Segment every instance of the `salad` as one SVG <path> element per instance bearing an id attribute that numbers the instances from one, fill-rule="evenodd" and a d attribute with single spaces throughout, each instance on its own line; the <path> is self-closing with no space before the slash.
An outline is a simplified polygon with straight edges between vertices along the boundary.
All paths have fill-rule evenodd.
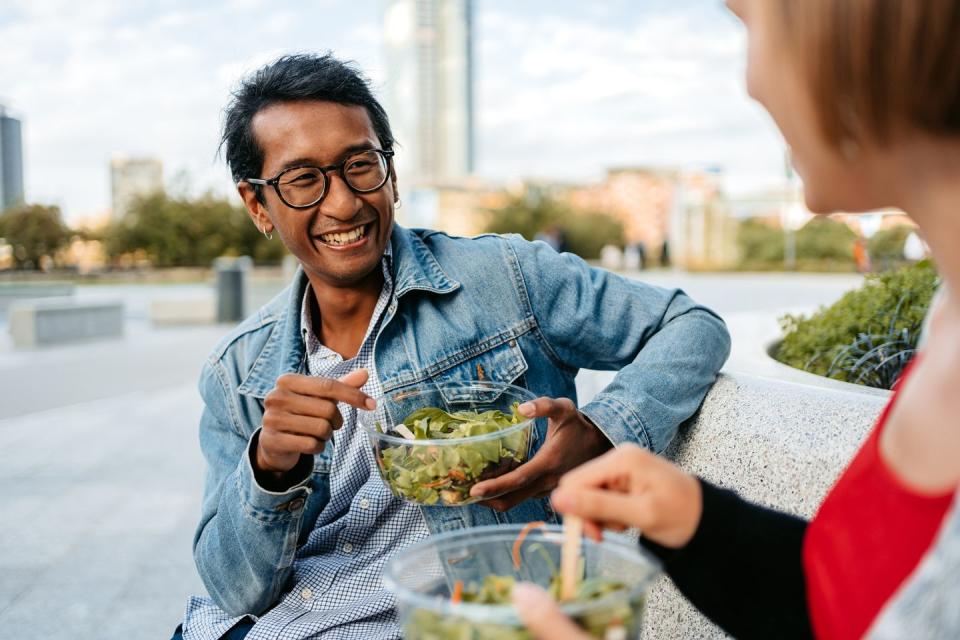
<path id="1" fill-rule="evenodd" d="M 425 407 L 411 413 L 389 433 L 385 433 L 381 425 L 376 423 L 377 432 L 394 437 L 389 440 L 374 439 L 374 452 L 382 477 L 395 495 L 425 505 L 461 506 L 477 500 L 470 497 L 470 489 L 478 482 L 501 475 L 515 468 L 525 461 L 528 454 L 531 420 L 517 413 L 518 402 L 513 402 L 509 415 L 502 410 L 473 411 L 467 410 L 451 412 L 435 407 Z M 397 437 L 403 438 L 404 442 L 396 442 Z"/>

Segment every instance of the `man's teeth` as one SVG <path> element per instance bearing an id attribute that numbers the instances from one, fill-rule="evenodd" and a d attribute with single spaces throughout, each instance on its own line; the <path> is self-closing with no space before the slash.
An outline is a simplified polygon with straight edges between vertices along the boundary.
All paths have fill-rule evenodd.
<path id="1" fill-rule="evenodd" d="M 365 225 L 343 233 L 324 234 L 320 236 L 324 243 L 336 245 L 345 245 L 355 242 L 364 236 L 366 225 Z"/>

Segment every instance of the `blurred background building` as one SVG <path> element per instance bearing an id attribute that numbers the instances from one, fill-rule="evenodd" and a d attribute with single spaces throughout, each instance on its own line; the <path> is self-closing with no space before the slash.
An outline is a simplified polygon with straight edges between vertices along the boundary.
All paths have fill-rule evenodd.
<path id="1" fill-rule="evenodd" d="M 117 220 L 123 219 L 129 212 L 136 199 L 163 191 L 164 187 L 163 178 L 163 165 L 159 159 L 150 157 L 128 157 L 116 154 L 112 159 L 110 165 L 112 205 L 112 219 Z"/>
<path id="2" fill-rule="evenodd" d="M 435 222 L 436 186 L 462 183 L 473 173 L 475 158 L 473 10 L 472 0 L 388 0 L 384 15 L 384 36 L 386 81 L 384 101 L 398 145 L 396 164 L 402 191 L 406 193 L 406 210 L 398 213 L 409 224 L 429 226 Z"/>
<path id="3" fill-rule="evenodd" d="M 0 212 L 24 200 L 23 159 L 21 125 L 20 120 L 9 115 L 4 107 L 0 104 Z"/>

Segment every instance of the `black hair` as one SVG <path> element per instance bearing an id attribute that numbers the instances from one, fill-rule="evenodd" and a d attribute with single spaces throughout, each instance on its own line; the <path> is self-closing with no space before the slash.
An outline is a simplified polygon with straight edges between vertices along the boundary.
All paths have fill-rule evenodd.
<path id="1" fill-rule="evenodd" d="M 242 80 L 225 110 L 220 149 L 225 151 L 225 158 L 235 183 L 249 177 L 258 177 L 263 167 L 263 151 L 259 146 L 252 130 L 253 117 L 262 109 L 276 103 L 304 100 L 322 100 L 341 104 L 361 106 L 366 109 L 382 148 L 388 150 L 393 148 L 394 140 L 386 112 L 374 96 L 366 78 L 354 65 L 337 59 L 328 53 L 323 55 L 303 53 L 284 56 L 262 67 Z M 258 200 L 263 196 L 257 187 Z"/>

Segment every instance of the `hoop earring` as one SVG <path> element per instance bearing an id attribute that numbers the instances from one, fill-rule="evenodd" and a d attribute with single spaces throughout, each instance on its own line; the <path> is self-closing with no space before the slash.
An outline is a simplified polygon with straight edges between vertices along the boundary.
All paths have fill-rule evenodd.
<path id="1" fill-rule="evenodd" d="M 397 198 L 395 205 L 395 209 L 403 208 L 402 207 L 402 202 L 400 198 Z"/>
<path id="2" fill-rule="evenodd" d="M 271 240 L 273 236 L 272 231 L 268 234 L 266 230 L 264 228 L 260 228 L 258 227 L 261 232 L 268 241 Z"/>

